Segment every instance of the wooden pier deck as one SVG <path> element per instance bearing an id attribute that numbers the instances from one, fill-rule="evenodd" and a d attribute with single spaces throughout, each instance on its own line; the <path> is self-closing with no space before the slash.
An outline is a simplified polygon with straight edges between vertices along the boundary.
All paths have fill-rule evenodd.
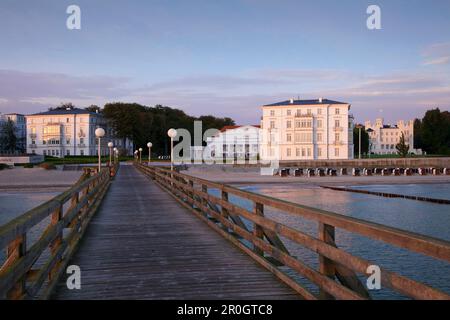
<path id="1" fill-rule="evenodd" d="M 97 214 L 93 217 L 76 253 L 68 265 L 78 265 L 81 269 L 81 290 L 68 290 L 65 283 L 67 275 L 62 276 L 52 298 L 57 299 L 296 299 L 301 298 L 294 290 L 281 282 L 277 278 L 183 207 L 167 193 L 137 170 L 134 166 L 123 165 L 111 186 Z"/>

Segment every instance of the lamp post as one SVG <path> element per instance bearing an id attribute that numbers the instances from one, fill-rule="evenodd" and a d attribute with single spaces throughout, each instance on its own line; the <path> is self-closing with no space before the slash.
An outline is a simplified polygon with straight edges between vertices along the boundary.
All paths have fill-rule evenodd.
<path id="1" fill-rule="evenodd" d="M 138 150 L 135 150 L 134 155 L 134 156 L 137 161 L 138 157 Z"/>
<path id="2" fill-rule="evenodd" d="M 112 149 L 114 145 L 113 142 L 109 142 L 108 144 L 109 150 L 109 166 L 112 166 Z"/>
<path id="3" fill-rule="evenodd" d="M 152 144 L 153 143 L 149 142 L 148 141 L 147 146 L 149 150 L 148 163 L 148 165 L 150 165 L 151 159 L 151 150 Z"/>
<path id="4" fill-rule="evenodd" d="M 139 148 L 139 163 L 142 163 L 142 153 L 143 149 L 141 148 Z"/>
<path id="5" fill-rule="evenodd" d="M 173 140 L 177 135 L 177 131 L 175 129 L 171 128 L 172 129 L 169 129 L 167 133 L 168 135 L 171 139 L 171 157 L 170 155 L 171 161 L 171 171 L 173 171 Z"/>
<path id="6" fill-rule="evenodd" d="M 105 131 L 104 129 L 99 127 L 95 131 L 95 135 L 98 139 L 98 173 L 100 173 L 101 169 L 101 138 L 104 137 L 105 133 Z"/>
<path id="7" fill-rule="evenodd" d="M 359 147 L 358 152 L 359 150 L 359 157 L 357 158 L 361 159 L 361 130 L 362 126 L 360 125 L 355 126 L 359 129 Z"/>
<path id="8" fill-rule="evenodd" d="M 118 159 L 117 160 L 118 156 L 117 158 L 118 149 L 115 147 L 113 148 L 114 158 L 114 162 L 116 163 Z"/>

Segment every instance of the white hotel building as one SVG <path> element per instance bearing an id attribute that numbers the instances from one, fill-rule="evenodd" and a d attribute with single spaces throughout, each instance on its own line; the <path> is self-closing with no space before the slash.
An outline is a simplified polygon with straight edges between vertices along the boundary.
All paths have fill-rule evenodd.
<path id="1" fill-rule="evenodd" d="M 81 156 L 88 156 L 97 155 L 98 146 L 95 134 L 95 129 L 101 127 L 105 129 L 106 135 L 101 140 L 101 154 L 105 155 L 109 154 L 107 143 L 111 140 L 117 148 L 118 147 L 122 154 L 129 154 L 133 147 L 128 140 L 124 142 L 120 139 L 112 139 L 111 130 L 108 129 L 106 121 L 101 114 L 77 108 L 69 108 L 61 110 L 53 110 L 26 116 L 27 126 L 27 153 L 59 157 L 70 156 L 74 155 Z"/>
<path id="2" fill-rule="evenodd" d="M 259 125 L 246 125 L 244 126 L 226 126 L 219 131 L 216 135 L 207 138 L 207 146 L 209 154 L 212 160 L 225 162 L 248 161 L 257 161 L 259 156 L 260 136 L 261 135 Z"/>
<path id="3" fill-rule="evenodd" d="M 278 160 L 283 161 L 321 159 L 353 159 L 353 117 L 349 112 L 351 104 L 320 98 L 316 100 L 296 100 L 292 99 L 277 103 L 262 106 L 263 117 L 261 121 L 262 137 L 260 154 L 263 160 Z"/>
<path id="4" fill-rule="evenodd" d="M 414 149 L 414 120 L 404 121 L 402 120 L 398 121 L 396 125 L 385 125 L 383 118 L 378 118 L 373 124 L 369 121 L 365 121 L 365 129 L 369 135 L 369 144 L 370 152 L 376 154 L 396 154 L 397 152 L 396 146 L 400 141 L 403 132 L 405 139 L 405 143 L 409 145 L 409 153 L 421 154 L 423 152 L 419 149 Z"/>

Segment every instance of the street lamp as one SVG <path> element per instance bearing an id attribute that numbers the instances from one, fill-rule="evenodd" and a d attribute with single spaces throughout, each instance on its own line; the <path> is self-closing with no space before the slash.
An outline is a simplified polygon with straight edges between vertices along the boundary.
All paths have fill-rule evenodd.
<path id="1" fill-rule="evenodd" d="M 362 125 L 358 125 L 360 124 L 356 125 L 357 126 L 355 127 L 359 129 L 359 159 L 361 159 L 361 133 Z"/>
<path id="2" fill-rule="evenodd" d="M 152 144 L 153 143 L 149 142 L 148 141 L 147 146 L 149 150 L 148 163 L 148 165 L 150 165 L 151 159 L 151 150 Z"/>
<path id="3" fill-rule="evenodd" d="M 135 159 L 139 158 L 138 157 L 138 150 L 135 150 L 134 155 Z"/>
<path id="4" fill-rule="evenodd" d="M 108 144 L 109 150 L 109 165 L 112 166 L 112 149 L 114 146 L 113 142 L 109 142 Z"/>
<path id="5" fill-rule="evenodd" d="M 118 158 L 117 160 L 118 157 L 117 156 L 118 150 L 115 146 L 114 149 L 113 148 L 115 162 L 117 162 Z"/>
<path id="6" fill-rule="evenodd" d="M 142 153 L 143 149 L 141 148 L 139 148 L 139 162 L 142 163 Z"/>
<path id="7" fill-rule="evenodd" d="M 99 127 L 95 131 L 95 135 L 98 139 L 98 173 L 100 173 L 101 169 L 101 138 L 105 136 L 105 131 L 104 129 Z"/>
<path id="8" fill-rule="evenodd" d="M 171 169 L 173 172 L 173 140 L 177 135 L 177 131 L 175 129 L 171 128 L 172 129 L 169 129 L 167 133 L 168 135 L 171 139 Z"/>

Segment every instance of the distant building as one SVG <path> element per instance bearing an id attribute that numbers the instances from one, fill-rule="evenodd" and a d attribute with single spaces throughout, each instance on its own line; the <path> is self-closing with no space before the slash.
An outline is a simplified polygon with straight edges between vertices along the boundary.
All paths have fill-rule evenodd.
<path id="1" fill-rule="evenodd" d="M 259 125 L 245 125 L 243 126 L 224 126 L 217 135 L 207 138 L 207 147 L 210 153 L 211 159 L 225 162 L 248 161 L 250 160 L 257 161 L 259 156 L 260 136 L 260 130 Z"/>
<path id="2" fill-rule="evenodd" d="M 16 144 L 16 148 L 15 153 L 24 153 L 26 150 L 26 123 L 25 116 L 21 114 L 13 113 L 9 113 L 11 114 L 6 114 L 0 115 L 0 125 L 8 121 L 12 121 L 14 124 L 15 128 Z"/>
<path id="3" fill-rule="evenodd" d="M 263 160 L 289 160 L 334 159 L 353 159 L 353 117 L 349 112 L 351 105 L 347 103 L 334 101 L 322 98 L 314 100 L 296 100 L 292 99 L 277 103 L 262 106 L 263 115 L 261 122 L 262 135 L 261 148 L 261 156 Z"/>
<path id="4" fill-rule="evenodd" d="M 396 146 L 400 141 L 403 132 L 405 139 L 405 143 L 409 145 L 409 153 L 421 154 L 422 153 L 420 149 L 414 149 L 414 120 L 404 121 L 402 120 L 398 121 L 396 125 L 385 125 L 383 118 L 378 118 L 373 125 L 370 121 L 365 121 L 365 128 L 369 135 L 369 152 L 376 154 L 396 154 L 397 152 Z"/>
<path id="5" fill-rule="evenodd" d="M 132 144 L 127 140 L 114 138 L 112 134 L 112 130 L 108 128 L 107 122 L 101 114 L 81 109 L 68 107 L 67 109 L 57 109 L 26 116 L 27 130 L 27 152 L 33 154 L 38 154 L 50 156 L 61 157 L 76 155 L 77 156 L 90 156 L 97 155 L 98 146 L 94 131 L 99 127 L 105 128 L 106 134 L 101 140 L 101 154 L 104 155 L 110 154 L 106 143 L 113 141 L 116 147 L 124 154 L 132 154 Z"/>

